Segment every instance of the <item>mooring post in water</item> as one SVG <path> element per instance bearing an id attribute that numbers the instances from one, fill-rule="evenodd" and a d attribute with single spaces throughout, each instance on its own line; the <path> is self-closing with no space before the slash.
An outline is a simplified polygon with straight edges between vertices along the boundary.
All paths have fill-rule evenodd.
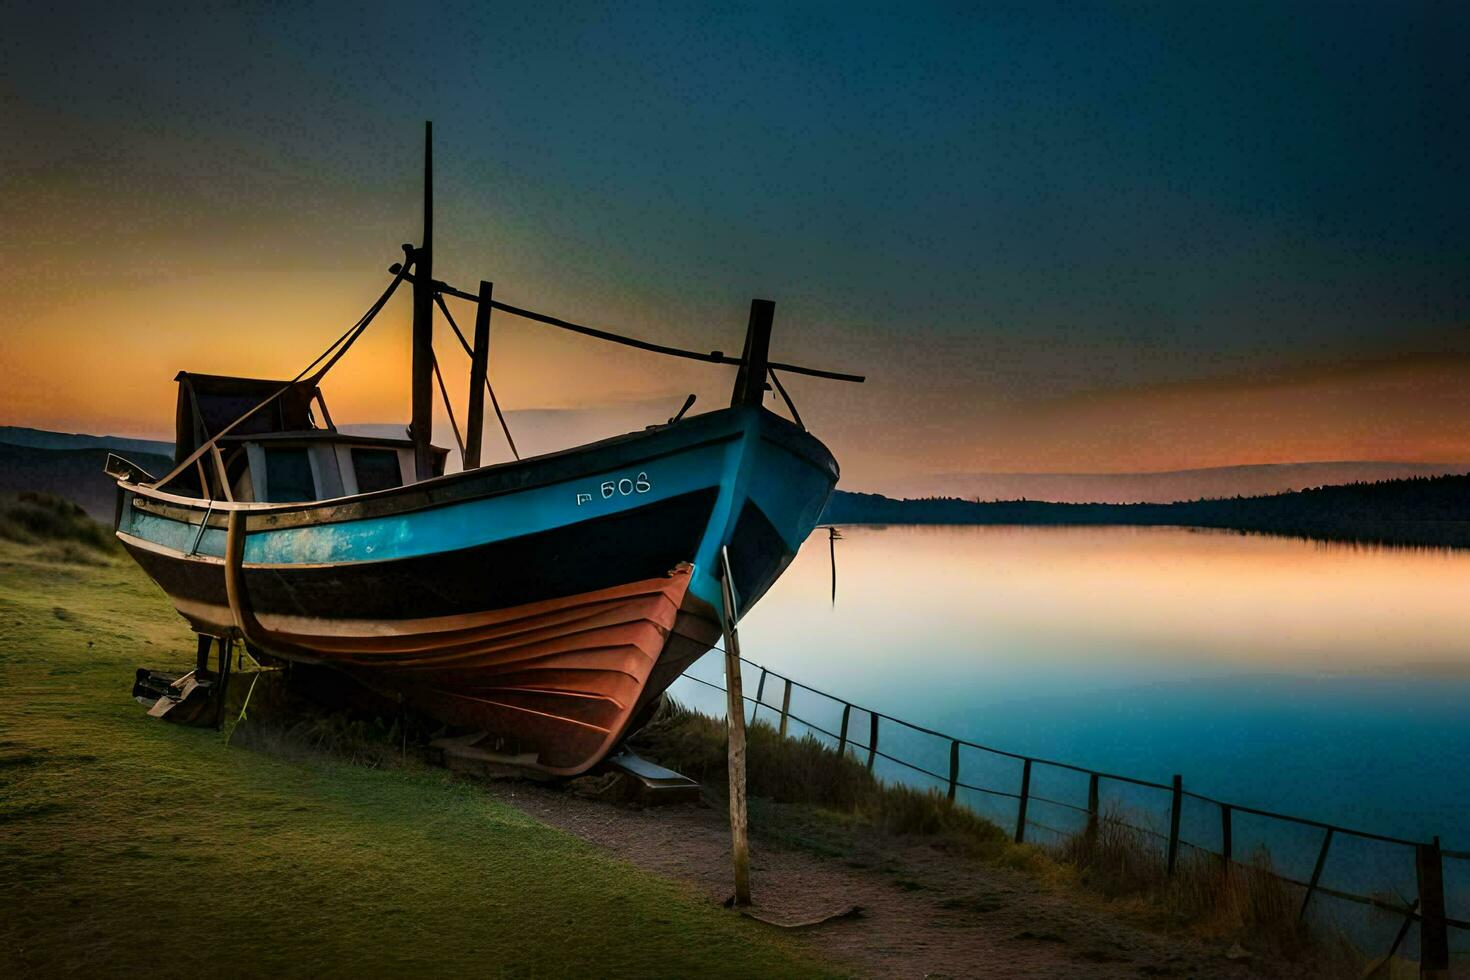
<path id="1" fill-rule="evenodd" d="M 743 907 L 751 905 L 746 790 L 746 739 L 736 615 L 731 572 L 726 549 L 721 547 L 723 617 L 727 700 L 728 704 L 728 762 L 732 853 L 735 885 L 734 906 Z"/>
<path id="2" fill-rule="evenodd" d="M 1167 874 L 1172 875 L 1176 869 L 1180 835 L 1180 823 L 1183 798 L 1182 793 L 1182 776 L 1176 773 L 1172 778 L 1172 798 L 1170 812 L 1170 833 L 1168 841 L 1167 860 Z"/>
<path id="3" fill-rule="evenodd" d="M 1449 975 L 1448 929 L 1446 920 L 1442 858 L 1440 839 L 1436 836 L 1430 844 L 1416 844 L 1416 874 L 1419 897 L 1420 919 L 1420 976 L 1426 980 L 1446 980 Z"/>

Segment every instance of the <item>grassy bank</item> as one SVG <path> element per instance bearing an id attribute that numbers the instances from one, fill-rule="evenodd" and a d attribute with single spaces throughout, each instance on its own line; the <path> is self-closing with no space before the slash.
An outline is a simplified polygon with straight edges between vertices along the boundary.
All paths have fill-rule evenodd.
<path id="1" fill-rule="evenodd" d="M 1167 873 L 1164 851 L 1154 839 L 1130 826 L 1123 813 L 1104 814 L 1095 837 L 1080 833 L 1049 847 L 1013 843 L 1010 833 L 937 792 L 881 782 L 853 756 L 843 756 L 811 736 L 783 739 L 774 726 L 760 720 L 747 728 L 749 788 L 753 811 L 768 803 L 752 822 L 757 831 L 839 856 L 854 833 L 925 836 L 961 859 L 1022 870 L 1081 902 L 1102 903 L 1122 919 L 1147 927 L 1238 943 L 1265 960 L 1298 963 L 1315 975 L 1360 975 L 1365 961 L 1336 936 L 1315 935 L 1299 918 L 1301 894 L 1272 874 L 1269 855 L 1261 852 L 1249 863 L 1224 869 L 1216 859 L 1189 853 L 1172 876 Z M 633 742 L 639 753 L 697 779 L 719 795 L 727 784 L 725 724 L 721 721 L 671 702 Z"/>
<path id="2" fill-rule="evenodd" d="M 191 636 L 157 589 L 106 545 L 56 528 L 44 505 L 29 501 L 0 534 L 0 910 L 0 975 L 300 976 L 405 974 L 498 976 L 627 975 L 805 976 L 829 973 L 781 936 L 721 911 L 690 890 L 643 873 L 431 769 L 369 769 L 320 755 L 292 761 L 225 745 L 219 733 L 155 723 L 128 695 L 135 665 L 185 670 L 193 661 Z"/>

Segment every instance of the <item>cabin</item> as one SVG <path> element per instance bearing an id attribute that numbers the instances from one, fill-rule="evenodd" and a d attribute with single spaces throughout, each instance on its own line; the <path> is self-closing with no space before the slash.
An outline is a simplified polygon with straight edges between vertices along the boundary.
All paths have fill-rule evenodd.
<path id="1" fill-rule="evenodd" d="M 337 431 L 318 385 L 307 382 L 291 382 L 179 372 L 176 417 L 175 466 L 187 459 L 199 448 L 249 410 L 281 393 L 262 408 L 244 419 L 170 484 L 177 491 L 209 499 L 274 503 L 319 501 L 389 489 L 415 482 L 415 452 L 413 439 L 348 434 Z M 443 475 L 448 450 L 431 446 L 434 476 Z"/>

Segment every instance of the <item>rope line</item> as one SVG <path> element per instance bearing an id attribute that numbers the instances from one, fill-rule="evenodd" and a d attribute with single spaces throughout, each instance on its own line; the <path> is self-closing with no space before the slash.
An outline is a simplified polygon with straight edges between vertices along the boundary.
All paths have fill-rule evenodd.
<path id="1" fill-rule="evenodd" d="M 462 464 L 465 458 L 465 444 L 460 432 L 436 355 L 431 353 L 431 361 L 432 367 L 452 429 L 456 444 L 460 452 Z"/>
<path id="2" fill-rule="evenodd" d="M 511 451 L 516 461 L 521 458 L 509 429 L 508 424 L 500 407 L 487 372 L 484 381 L 491 403 Z M 436 292 L 434 298 L 460 342 L 466 354 L 473 358 L 474 354 L 472 349 L 444 301 L 442 295 Z"/>
<path id="3" fill-rule="evenodd" d="M 336 364 L 361 335 L 391 297 L 398 286 L 406 278 L 406 271 L 400 268 L 382 295 L 376 300 L 356 323 L 340 336 L 289 382 L 247 411 L 209 438 L 165 476 L 151 485 L 155 490 L 170 482 L 208 451 L 222 438 L 261 409 L 270 404 L 299 383 L 320 363 L 327 361 L 306 383 L 314 387 Z"/>
<path id="4" fill-rule="evenodd" d="M 732 357 L 718 350 L 705 353 L 658 344 L 580 324 L 492 299 L 491 307 L 520 317 L 606 341 L 655 353 L 718 364 L 737 365 L 743 363 L 741 358 Z M 768 367 L 813 377 L 856 383 L 865 382 L 865 376 L 844 373 L 773 361 L 768 363 Z M 432 280 L 432 287 L 435 292 L 478 303 L 478 295 L 456 288 L 440 280 Z M 397 274 L 402 270 L 400 264 L 396 263 L 388 268 L 390 272 Z M 410 281 L 415 280 L 413 275 L 405 274 Z"/>

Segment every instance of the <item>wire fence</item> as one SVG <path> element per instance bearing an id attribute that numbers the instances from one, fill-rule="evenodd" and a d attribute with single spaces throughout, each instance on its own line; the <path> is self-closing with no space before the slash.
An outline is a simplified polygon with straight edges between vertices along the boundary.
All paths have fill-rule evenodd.
<path id="1" fill-rule="evenodd" d="M 1037 831 L 1056 843 L 1080 834 L 1096 836 L 1100 821 L 1116 822 L 1158 843 L 1169 875 L 1175 874 L 1183 851 L 1212 856 L 1227 867 L 1236 863 L 1260 870 L 1301 891 L 1300 917 L 1326 916 L 1368 948 L 1417 956 L 1425 968 L 1470 950 L 1470 852 L 1442 848 L 1439 838 L 1414 840 L 1234 803 L 1187 789 L 1180 774 L 1166 783 L 1018 753 L 946 734 L 845 700 L 742 658 L 744 665 L 759 672 L 754 696 L 745 695 L 751 724 L 764 712 L 783 737 L 810 736 L 861 762 L 880 779 L 931 788 L 1007 827 L 1018 844 L 1034 839 Z M 688 672 L 679 680 L 724 693 L 723 685 Z M 1364 915 L 1355 919 L 1343 911 L 1355 907 Z M 723 714 L 723 708 L 706 704 L 712 713 Z"/>

